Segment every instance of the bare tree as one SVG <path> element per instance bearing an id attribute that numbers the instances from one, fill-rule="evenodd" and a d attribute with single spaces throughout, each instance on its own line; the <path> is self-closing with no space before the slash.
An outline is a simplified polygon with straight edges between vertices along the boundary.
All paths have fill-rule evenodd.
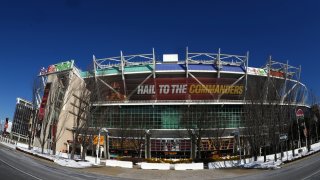
<path id="1" fill-rule="evenodd" d="M 243 119 L 244 127 L 243 133 L 246 137 L 246 138 L 250 145 L 250 152 L 256 161 L 259 154 L 261 147 L 264 147 L 264 152 L 267 142 L 268 144 L 268 137 L 267 133 L 268 129 L 268 125 L 266 123 L 266 118 L 269 112 L 266 108 L 265 104 L 266 94 L 268 90 L 268 83 L 261 81 L 251 81 L 256 83 L 251 85 L 251 89 L 247 92 L 246 97 L 247 101 L 244 107 L 244 114 Z"/>
<path id="2" fill-rule="evenodd" d="M 28 147 L 30 151 L 31 149 L 31 144 L 33 144 L 33 141 L 35 134 L 36 131 L 35 130 L 37 124 L 38 108 L 38 103 L 37 101 L 38 97 L 37 97 L 40 93 L 41 89 L 43 89 L 43 88 L 40 81 L 39 82 L 39 78 L 38 77 L 34 79 L 32 86 L 32 112 L 31 119 L 29 125 L 29 136 Z"/>
<path id="3" fill-rule="evenodd" d="M 142 149 L 144 145 L 145 141 L 144 139 L 145 135 L 145 132 L 144 132 L 140 130 L 133 130 L 131 137 L 135 137 L 135 139 L 132 139 L 132 144 L 131 142 L 133 149 L 134 147 L 135 153 L 140 159 L 142 156 Z"/>
<path id="4" fill-rule="evenodd" d="M 57 81 L 55 82 L 57 85 L 57 97 L 55 100 L 55 117 L 52 121 L 50 125 L 50 130 L 49 134 L 51 138 L 51 143 L 54 156 L 56 153 L 56 145 L 59 140 L 63 135 L 65 131 L 65 125 L 69 117 L 69 113 L 61 113 L 62 108 L 68 103 L 71 98 L 71 92 L 68 88 L 72 79 L 74 75 L 72 71 L 70 71 L 65 73 L 59 74 L 57 74 Z M 59 124 L 59 129 L 58 127 Z"/>
<path id="5" fill-rule="evenodd" d="M 224 132 L 223 128 L 218 127 L 219 126 L 221 121 L 218 116 L 214 116 L 214 115 L 211 116 L 209 111 L 206 107 L 200 106 L 185 106 L 181 108 L 182 113 L 181 122 L 182 127 L 186 128 L 186 129 L 191 141 L 191 157 L 193 160 L 202 158 L 203 143 L 202 142 L 203 137 L 209 137 L 210 135 L 214 135 L 214 139 L 216 140 L 218 146 L 220 147 L 219 142 L 220 142 L 220 138 Z M 213 127 L 213 122 L 219 122 L 214 125 L 218 126 L 216 127 Z"/>
<path id="6" fill-rule="evenodd" d="M 37 128 L 37 132 L 36 136 L 39 141 L 41 148 L 41 153 L 44 153 L 44 147 L 46 143 L 50 143 L 48 141 L 50 130 L 48 129 L 54 120 L 54 119 L 58 119 L 59 114 L 57 113 L 56 112 L 59 107 L 57 107 L 56 100 L 58 98 L 59 92 L 59 85 L 58 87 L 55 83 L 49 82 L 51 83 L 47 83 L 45 88 L 41 106 L 40 107 L 38 115 Z"/>
<path id="7" fill-rule="evenodd" d="M 314 127 L 309 129 L 313 129 L 313 134 L 310 133 L 311 136 L 314 137 L 316 143 L 317 142 L 319 141 L 318 131 L 319 127 L 320 111 L 318 101 L 318 99 L 315 94 L 311 91 L 310 95 L 311 97 L 311 110 L 310 121 L 310 125 Z"/>
<path id="8" fill-rule="evenodd" d="M 53 150 L 53 154 L 57 153 L 56 152 L 56 143 L 61 136 L 62 131 L 57 129 L 57 124 L 59 123 L 61 110 L 67 101 L 65 98 L 65 92 L 68 86 L 69 80 L 69 76 L 70 72 L 66 72 L 64 73 L 48 75 L 49 80 L 44 88 L 43 85 L 39 77 L 35 79 L 33 86 L 33 100 L 33 104 L 32 125 L 30 133 L 30 137 L 36 137 L 41 147 L 43 154 L 45 144 L 47 144 L 48 148 Z M 36 101 L 40 99 L 40 95 L 43 90 L 43 96 L 41 102 L 40 107 L 37 107 L 37 103 Z M 32 147 L 29 145 L 30 149 Z M 40 78 L 43 80 L 43 77 Z M 63 125 L 60 127 L 64 127 Z"/>
<path id="9" fill-rule="evenodd" d="M 73 108 L 72 109 L 72 110 L 68 112 L 74 116 L 73 127 L 73 139 L 72 144 L 71 159 L 74 159 L 74 156 L 76 147 L 80 133 L 84 133 L 82 134 L 86 136 L 82 138 L 82 143 L 86 142 L 86 137 L 89 128 L 88 119 L 91 119 L 90 114 L 90 107 L 91 109 L 90 100 L 90 93 L 86 88 L 85 84 L 83 83 L 79 85 L 77 90 L 73 92 L 72 96 L 73 96 L 71 104 Z"/>
<path id="10" fill-rule="evenodd" d="M 142 121 L 137 123 L 138 124 L 133 123 L 132 118 L 132 116 L 127 116 L 125 120 L 122 120 L 122 124 L 120 130 L 119 129 L 120 141 L 120 149 L 124 150 L 125 149 L 130 149 L 134 151 L 138 156 L 140 159 L 142 156 L 142 151 L 145 144 L 145 134 L 146 136 L 145 127 L 146 129 L 145 124 L 142 119 Z"/>
<path id="11" fill-rule="evenodd" d="M 74 117 L 73 124 L 73 139 L 72 144 L 71 159 L 74 159 L 75 151 L 77 144 L 81 144 L 83 151 L 82 149 L 81 159 L 84 160 L 86 155 L 87 149 L 90 145 L 93 145 L 93 136 L 99 132 L 102 125 L 102 121 L 105 115 L 104 111 L 101 111 L 101 108 L 93 105 L 94 101 L 98 99 L 99 94 L 98 89 L 99 89 L 98 84 L 92 79 L 86 79 L 85 81 L 81 81 L 77 86 L 77 88 L 72 90 L 72 98 L 71 103 L 72 109 L 68 112 Z"/>

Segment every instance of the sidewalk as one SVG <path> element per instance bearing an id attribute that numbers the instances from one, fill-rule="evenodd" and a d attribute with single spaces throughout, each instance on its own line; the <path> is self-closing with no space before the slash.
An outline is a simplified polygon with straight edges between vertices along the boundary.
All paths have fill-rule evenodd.
<path id="1" fill-rule="evenodd" d="M 117 177 L 133 179 L 214 179 L 229 178 L 233 178 L 241 176 L 255 174 L 262 171 L 258 169 L 253 169 L 229 168 L 214 169 L 194 170 L 178 171 L 180 170 L 145 170 L 141 169 L 136 165 L 132 169 L 109 167 L 103 166 L 82 167 L 84 169 L 72 169 L 73 171 L 77 171 L 87 173 L 94 173 Z M 44 159 L 55 162 L 56 159 L 64 159 L 67 161 L 74 161 L 66 158 L 49 155 L 40 154 L 36 150 L 31 151 L 27 149 L 27 145 L 15 142 L 8 139 L 4 139 L 0 136 L 0 143 L 12 149 L 16 149 L 19 151 Z M 313 150 L 310 154 L 320 151 L 320 142 L 312 145 Z M 299 159 L 309 154 L 306 152 L 306 148 L 302 148 L 304 152 L 295 157 L 295 158 Z M 263 161 L 260 160 L 264 157 L 259 157 L 257 162 L 251 162 L 255 165 L 264 165 Z M 273 161 L 272 159 L 273 155 L 269 155 L 267 159 L 268 159 L 269 163 Z M 244 165 L 246 165 L 250 167 L 250 162 Z M 279 153 L 278 157 L 281 155 Z M 290 154 L 287 155 L 290 156 Z"/>

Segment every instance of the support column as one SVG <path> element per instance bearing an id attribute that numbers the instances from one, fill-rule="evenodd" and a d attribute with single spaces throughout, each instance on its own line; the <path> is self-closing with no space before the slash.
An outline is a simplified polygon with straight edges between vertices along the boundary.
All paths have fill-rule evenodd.
<path id="1" fill-rule="evenodd" d="M 148 159 L 146 158 L 151 158 L 151 141 L 150 139 L 151 135 L 149 130 L 146 130 L 145 135 L 145 158 Z"/>
<path id="2" fill-rule="evenodd" d="M 124 90 L 123 95 L 125 96 L 124 99 L 127 100 L 127 91 L 125 77 L 124 72 L 124 68 L 126 65 L 125 66 L 125 61 L 122 51 L 120 52 L 121 54 L 121 72 L 123 84 L 123 92 Z"/>
<path id="3" fill-rule="evenodd" d="M 109 146 L 109 135 L 107 132 L 104 138 L 104 156 L 106 159 L 110 159 Z"/>
<path id="4" fill-rule="evenodd" d="M 220 78 L 221 62 L 220 57 L 221 54 L 220 53 L 221 51 L 219 47 L 218 51 L 217 60 L 217 77 Z"/>
<path id="5" fill-rule="evenodd" d="M 249 60 L 249 51 L 248 51 L 246 56 L 245 67 L 245 88 L 244 97 L 243 98 L 245 102 L 246 99 L 247 91 L 248 77 L 248 70 L 249 64 L 248 66 Z"/>
<path id="6" fill-rule="evenodd" d="M 102 156 L 102 152 L 106 151 L 105 150 L 102 146 L 100 149 L 99 157 L 101 160 Z"/>
<path id="7" fill-rule="evenodd" d="M 107 150 L 106 146 L 107 142 L 107 137 L 106 139 L 107 135 L 104 135 L 103 147 L 104 149 L 104 158 L 107 159 L 107 151 L 105 150 Z"/>
<path id="8" fill-rule="evenodd" d="M 156 78 L 156 73 L 155 75 L 156 68 L 156 64 L 155 53 L 154 48 L 152 49 L 153 55 L 152 53 L 153 56 L 152 61 L 153 65 L 153 69 L 152 74 L 153 74 L 153 78 Z"/>
<path id="9" fill-rule="evenodd" d="M 81 143 L 80 148 L 80 155 L 82 156 L 83 150 L 83 145 Z M 82 158 L 82 157 L 81 157 L 81 158 Z"/>
<path id="10" fill-rule="evenodd" d="M 186 68 L 186 78 L 188 78 L 189 70 L 189 64 L 188 60 L 189 62 L 188 53 L 188 47 L 186 47 L 186 58 L 185 62 Z"/>
<path id="11" fill-rule="evenodd" d="M 191 141 L 191 151 L 190 155 L 191 155 L 190 157 L 193 161 L 196 157 L 196 141 L 195 143 L 196 139 L 194 130 L 192 130 L 191 133 L 191 139 L 190 137 Z"/>
<path id="12" fill-rule="evenodd" d="M 70 148 L 68 141 L 67 143 L 67 154 L 69 154 L 69 146 Z"/>

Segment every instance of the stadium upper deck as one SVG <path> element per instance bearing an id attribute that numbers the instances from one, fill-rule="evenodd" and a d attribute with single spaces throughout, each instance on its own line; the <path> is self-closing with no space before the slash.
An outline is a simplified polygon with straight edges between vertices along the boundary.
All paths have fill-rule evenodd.
<path id="1" fill-rule="evenodd" d="M 119 102 L 134 103 L 138 100 L 145 101 L 147 99 L 132 98 L 142 84 L 147 84 L 154 79 L 177 78 L 182 81 L 183 77 L 187 84 L 191 82 L 201 85 L 206 90 L 206 78 L 216 81 L 224 81 L 228 80 L 228 83 L 221 83 L 224 85 L 229 85 L 233 86 L 242 83 L 244 92 L 242 98 L 224 98 L 224 102 L 228 101 L 239 102 L 244 96 L 249 87 L 255 84 L 249 81 L 259 81 L 257 78 L 265 79 L 270 78 L 277 79 L 282 83 L 278 83 L 282 92 L 281 96 L 285 97 L 290 92 L 294 89 L 299 89 L 299 94 L 305 94 L 307 90 L 306 86 L 300 82 L 301 67 L 298 68 L 285 63 L 276 62 L 270 57 L 265 66 L 258 68 L 249 66 L 249 55 L 248 51 L 245 55 L 239 55 L 225 54 L 221 53 L 219 48 L 218 53 L 193 53 L 189 52 L 187 47 L 186 52 L 185 60 L 178 59 L 178 54 L 167 54 L 163 55 L 163 60 L 157 60 L 154 49 L 151 54 L 123 55 L 123 53 L 118 57 L 103 58 L 99 59 L 93 56 L 94 69 L 90 71 L 81 72 L 81 76 L 86 79 L 94 77 L 100 77 L 99 81 L 115 92 L 120 91 L 113 88 L 112 82 L 118 81 L 120 84 L 120 88 L 124 97 L 118 99 L 108 99 L 100 101 L 100 105 L 105 103 L 118 105 Z M 208 98 L 189 98 L 177 99 L 156 98 L 148 100 L 157 100 L 158 103 L 165 103 L 166 100 L 174 101 L 181 100 L 191 100 L 190 103 Z M 221 96 L 217 96 L 213 98 L 209 98 L 211 102 L 218 101 L 220 102 Z M 130 87 L 133 79 L 140 79 L 135 82 L 134 87 Z M 305 97 L 299 101 L 300 104 L 305 102 Z M 210 93 L 211 92 L 208 88 L 206 91 Z M 152 103 L 152 101 L 147 101 Z"/>
<path id="2" fill-rule="evenodd" d="M 270 57 L 265 66 L 261 68 L 249 67 L 249 53 L 242 55 L 222 54 L 219 49 L 217 53 L 193 53 L 189 52 L 187 47 L 186 51 L 185 60 L 179 60 L 178 54 L 164 54 L 161 61 L 157 59 L 154 50 L 149 54 L 123 55 L 122 51 L 119 57 L 103 58 L 99 59 L 93 56 L 93 62 L 94 66 L 93 70 L 85 71 L 80 71 L 74 66 L 72 61 L 49 66 L 47 70 L 42 70 L 41 75 L 47 75 L 51 73 L 75 68 L 83 79 L 89 79 L 96 77 L 105 89 L 105 93 L 112 98 L 108 98 L 97 100 L 97 105 L 111 104 L 118 105 L 122 103 L 129 104 L 143 103 L 158 103 L 166 104 L 168 100 L 171 103 L 178 103 L 197 104 L 198 102 L 214 104 L 223 102 L 244 103 L 245 97 L 248 90 L 253 89 L 257 82 L 264 81 L 269 78 L 275 79 L 279 96 L 283 96 L 283 103 L 288 94 L 295 90 L 297 96 L 300 96 L 298 104 L 305 104 L 306 98 L 307 88 L 300 80 L 301 67 L 297 68 L 285 63 L 276 62 Z M 168 85 L 173 86 L 185 84 L 184 88 L 189 91 L 183 96 L 174 96 L 178 98 L 174 98 L 167 96 L 159 96 L 162 86 Z M 153 95 L 152 99 L 145 96 L 137 96 L 140 88 L 144 88 L 145 94 Z M 226 94 L 233 94 L 233 92 L 244 92 L 237 94 L 240 96 L 229 96 Z M 208 96 L 196 96 L 190 94 L 204 94 L 205 92 Z M 197 89 L 192 88 L 197 83 Z M 234 87 L 238 85 L 243 87 Z M 239 90 L 234 91 L 234 88 Z M 112 93 L 117 95 L 111 95 Z"/>

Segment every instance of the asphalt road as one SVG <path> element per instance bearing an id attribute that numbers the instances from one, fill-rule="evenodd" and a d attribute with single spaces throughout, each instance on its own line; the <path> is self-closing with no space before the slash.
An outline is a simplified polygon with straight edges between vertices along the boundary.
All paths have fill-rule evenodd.
<path id="1" fill-rule="evenodd" d="M 0 144 L 0 179 L 6 180 L 10 179 L 33 180 L 72 180 L 95 179 L 99 180 L 102 179 L 121 179 L 119 178 L 113 177 L 87 173 L 79 173 L 79 171 L 75 171 L 71 168 L 67 168 L 55 165 L 52 163 L 47 162 L 35 159 L 15 150 L 10 149 Z"/>
<path id="2" fill-rule="evenodd" d="M 254 180 L 258 179 L 293 180 L 299 179 L 300 180 L 305 180 L 320 179 L 320 153 L 317 153 L 308 157 L 283 165 L 282 168 L 274 170 L 237 169 L 226 169 L 190 171 L 164 171 L 133 169 L 105 168 L 107 167 L 91 169 L 77 170 L 70 168 L 62 167 L 46 160 L 41 160 L 17 151 L 8 148 L 0 144 L 0 179 L 4 179 L 41 180 L 39 179 L 48 180 L 55 180 L 59 179 L 70 180 L 95 179 L 99 180 L 104 179 L 165 179 L 225 179 Z M 112 178 L 112 172 L 115 173 Z"/>
<path id="3" fill-rule="evenodd" d="M 237 179 L 253 180 L 260 179 L 285 180 L 319 180 L 320 178 L 320 153 L 317 153 L 312 155 L 296 161 L 282 165 L 281 169 L 271 170 L 262 170 L 262 172 L 257 174 L 253 175 L 244 176 L 236 178 Z"/>

